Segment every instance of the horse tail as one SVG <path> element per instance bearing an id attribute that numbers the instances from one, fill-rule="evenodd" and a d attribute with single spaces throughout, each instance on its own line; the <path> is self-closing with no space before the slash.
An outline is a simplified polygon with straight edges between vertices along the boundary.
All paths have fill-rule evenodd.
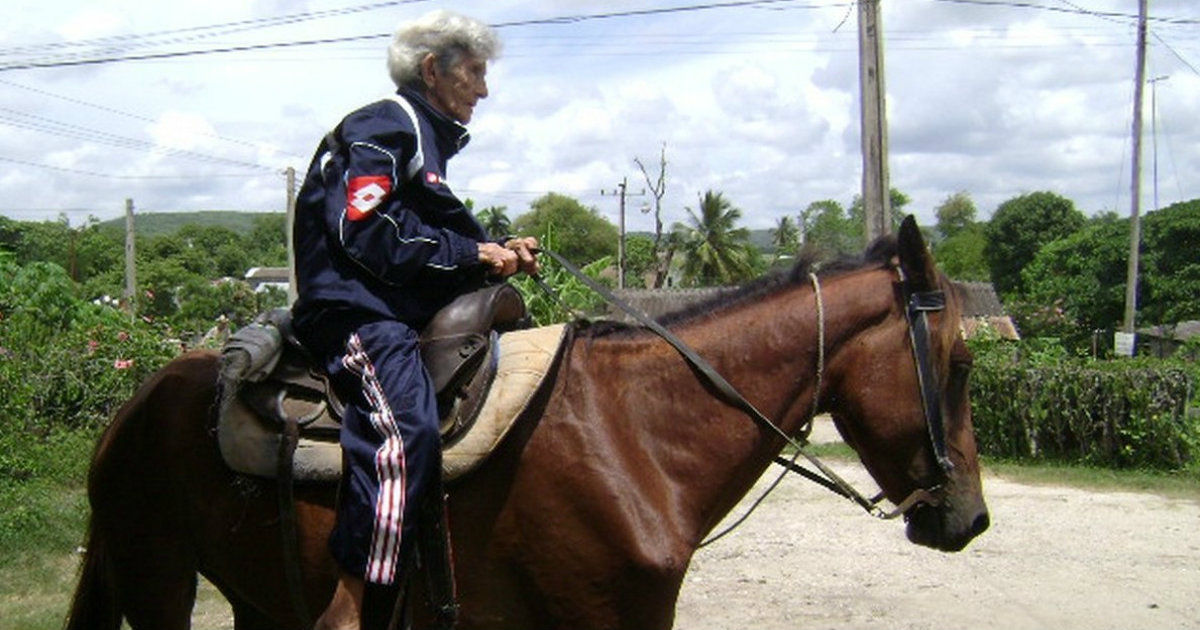
<path id="1" fill-rule="evenodd" d="M 117 571 L 110 549 L 109 535 L 97 513 L 97 497 L 119 470 L 114 472 L 113 467 L 120 462 L 113 461 L 112 450 L 122 429 L 131 424 L 130 417 L 138 415 L 147 387 L 144 383 L 137 393 L 118 410 L 98 441 L 93 453 L 88 473 L 87 491 L 91 508 L 84 545 L 83 562 L 65 626 L 65 630 L 119 630 L 124 615 L 120 607 Z"/>
<path id="2" fill-rule="evenodd" d="M 65 627 L 66 630 L 119 630 L 122 617 L 117 601 L 117 592 L 113 565 L 105 547 L 104 537 L 93 520 L 89 524 L 89 528 L 83 563 Z"/>

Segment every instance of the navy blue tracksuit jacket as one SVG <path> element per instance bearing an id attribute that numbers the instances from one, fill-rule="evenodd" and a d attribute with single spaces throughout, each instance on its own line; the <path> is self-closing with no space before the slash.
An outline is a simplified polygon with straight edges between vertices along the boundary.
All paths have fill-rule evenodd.
<path id="1" fill-rule="evenodd" d="M 429 488 L 438 487 L 441 457 L 435 394 L 419 355 L 417 332 L 440 308 L 459 295 L 482 285 L 487 270 L 478 262 L 478 243 L 489 239 L 481 225 L 448 187 L 445 164 L 469 141 L 466 128 L 432 108 L 421 95 L 404 89 L 395 95 L 367 105 L 349 114 L 319 145 L 297 199 L 293 234 L 299 296 L 292 313 L 297 334 L 322 360 L 346 408 L 341 431 L 344 467 L 337 521 L 329 545 L 342 570 L 363 577 L 369 584 L 394 585 L 412 544 L 419 502 Z"/>

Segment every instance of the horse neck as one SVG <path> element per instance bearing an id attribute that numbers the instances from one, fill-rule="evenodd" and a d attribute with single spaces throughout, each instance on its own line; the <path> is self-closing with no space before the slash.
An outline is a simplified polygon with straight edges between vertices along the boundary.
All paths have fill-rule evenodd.
<path id="1" fill-rule="evenodd" d="M 784 444 L 783 439 L 713 395 L 678 353 L 649 332 L 627 339 L 605 340 L 584 351 L 595 371 L 593 378 L 611 383 L 600 390 L 610 392 L 616 407 L 610 420 L 623 431 L 636 431 L 637 435 L 621 444 L 627 458 L 662 474 L 646 483 L 670 485 L 675 504 L 688 506 L 697 537 L 706 533 L 746 494 Z M 800 285 L 777 292 L 761 300 L 736 306 L 673 326 L 672 331 L 708 362 L 748 400 L 784 432 L 791 435 L 813 412 L 818 363 L 817 349 L 822 327 L 813 288 Z M 857 272 L 829 280 L 823 290 L 825 360 L 828 365 L 839 349 L 863 327 L 858 322 L 876 320 L 889 309 L 890 293 Z M 870 292 L 862 287 L 872 283 Z"/>

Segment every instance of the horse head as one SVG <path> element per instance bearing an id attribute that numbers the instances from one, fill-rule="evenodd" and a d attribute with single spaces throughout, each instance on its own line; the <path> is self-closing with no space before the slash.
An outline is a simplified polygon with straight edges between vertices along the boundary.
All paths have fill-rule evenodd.
<path id="1" fill-rule="evenodd" d="M 990 525 L 982 492 L 968 389 L 972 357 L 961 336 L 961 295 L 947 278 L 939 272 L 911 215 L 901 225 L 892 255 L 888 273 L 893 286 L 891 306 L 882 320 L 871 323 L 858 337 L 861 343 L 844 343 L 829 363 L 834 386 L 828 409 L 845 441 L 853 447 L 888 499 L 900 505 L 910 497 L 923 497 L 904 512 L 910 542 L 945 551 L 959 551 Z"/>

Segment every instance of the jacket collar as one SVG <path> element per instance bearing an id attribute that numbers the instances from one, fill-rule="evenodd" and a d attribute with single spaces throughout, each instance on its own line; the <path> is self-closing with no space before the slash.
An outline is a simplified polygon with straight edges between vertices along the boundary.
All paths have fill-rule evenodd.
<path id="1" fill-rule="evenodd" d="M 398 93 L 409 101 L 417 109 L 422 113 L 424 118 L 429 121 L 436 137 L 437 147 L 443 159 L 448 159 L 457 153 L 469 143 L 470 136 L 466 127 L 438 110 L 417 90 L 405 87 L 399 89 Z"/>

